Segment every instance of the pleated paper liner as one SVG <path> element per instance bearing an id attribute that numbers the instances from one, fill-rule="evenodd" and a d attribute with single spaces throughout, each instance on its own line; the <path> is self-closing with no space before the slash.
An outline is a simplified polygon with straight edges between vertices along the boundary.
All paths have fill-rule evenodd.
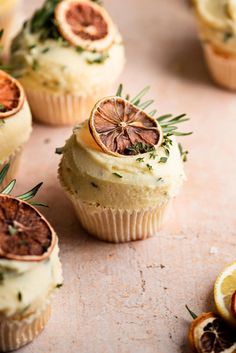
<path id="1" fill-rule="evenodd" d="M 48 322 L 51 315 L 51 306 L 47 301 L 47 305 L 46 305 L 33 314 L 20 320 L 16 320 L 9 318 L 4 317 L 0 317 L 0 352 L 7 352 L 15 350 L 31 342 L 34 338 L 38 336 Z"/>
<path id="2" fill-rule="evenodd" d="M 44 124 L 55 126 L 60 126 L 75 125 L 78 123 L 80 123 L 89 118 L 92 109 L 97 101 L 101 98 L 110 94 L 111 92 L 110 87 L 101 87 L 94 90 L 91 94 L 86 96 L 69 94 L 65 94 L 55 93 L 47 89 L 37 89 L 29 87 L 24 85 L 28 100 L 34 119 Z"/>
<path id="3" fill-rule="evenodd" d="M 236 90 L 236 55 L 231 55 L 222 53 L 218 51 L 210 44 L 203 44 L 203 48 L 205 55 L 206 60 L 209 70 L 214 81 L 218 84 L 228 89 L 232 90 Z"/>

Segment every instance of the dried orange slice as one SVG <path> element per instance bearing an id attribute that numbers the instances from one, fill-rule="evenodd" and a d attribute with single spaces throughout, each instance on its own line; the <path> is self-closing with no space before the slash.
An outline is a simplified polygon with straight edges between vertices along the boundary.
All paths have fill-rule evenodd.
<path id="1" fill-rule="evenodd" d="M 161 127 L 156 120 L 126 100 L 120 97 L 108 97 L 99 101 L 95 106 L 91 114 L 89 121 L 89 126 L 92 136 L 100 147 L 107 153 L 116 156 L 134 155 L 147 152 L 151 150 L 156 146 L 161 146 L 163 135 Z"/>
<path id="2" fill-rule="evenodd" d="M 57 6 L 55 12 L 55 17 L 60 33 L 71 45 L 91 51 L 103 51 L 110 47 L 114 40 L 114 36 L 115 32 L 113 23 L 109 15 L 102 7 L 95 3 L 88 0 L 63 0 Z"/>
<path id="3" fill-rule="evenodd" d="M 189 342 L 191 347 L 194 352 L 201 353 L 219 353 L 223 352 L 232 353 L 236 353 L 236 334 L 234 330 L 229 326 L 218 316 L 211 312 L 209 313 L 204 313 L 197 318 L 193 321 L 190 327 L 189 334 Z"/>
<path id="4" fill-rule="evenodd" d="M 232 296 L 231 303 L 231 311 L 235 319 L 236 319 L 236 291 L 235 291 Z"/>
<path id="5" fill-rule="evenodd" d="M 0 71 L 0 119 L 4 119 L 13 115 L 17 113 L 21 108 L 24 102 L 25 96 L 23 88 L 19 82 L 5 72 L 1 70 Z"/>
<path id="6" fill-rule="evenodd" d="M 49 257 L 57 241 L 56 235 L 55 233 L 46 220 L 34 207 L 23 201 L 7 195 L 2 194 L 0 197 L 0 258 L 9 259 L 20 261 L 41 261 Z"/>

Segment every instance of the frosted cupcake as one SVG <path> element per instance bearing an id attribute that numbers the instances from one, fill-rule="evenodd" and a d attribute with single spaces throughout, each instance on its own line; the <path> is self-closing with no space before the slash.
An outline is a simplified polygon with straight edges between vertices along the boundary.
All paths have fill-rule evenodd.
<path id="1" fill-rule="evenodd" d="M 186 159 L 186 152 L 181 152 L 175 139 L 176 129 L 176 124 L 185 120 L 184 116 L 174 117 L 167 115 L 154 120 L 155 110 L 147 114 L 143 110 L 148 107 L 152 101 L 140 102 L 146 90 L 144 90 L 132 100 L 122 99 L 120 89 L 117 96 L 102 99 L 95 105 L 89 120 L 76 127 L 65 146 L 57 151 L 63 154 L 59 169 L 59 179 L 61 184 L 74 206 L 81 224 L 88 232 L 102 240 L 113 242 L 124 242 L 144 239 L 157 234 L 159 230 L 171 200 L 178 194 L 185 178 L 182 159 Z"/>
<path id="2" fill-rule="evenodd" d="M 217 83 L 227 88 L 235 90 L 236 88 L 236 2 L 233 0 L 194 0 L 197 17 L 200 36 L 207 63 L 213 78 Z"/>
<path id="3" fill-rule="evenodd" d="M 18 0 L 0 0 L 0 29 L 4 30 L 2 41 L 2 42 L 5 48 L 6 46 L 6 45 L 9 41 L 9 37 L 11 33 L 12 25 L 14 21 Z"/>
<path id="4" fill-rule="evenodd" d="M 19 348 L 33 340 L 43 329 L 49 320 L 51 311 L 51 300 L 54 293 L 62 284 L 62 272 L 59 258 L 58 239 L 55 232 L 43 216 L 32 206 L 24 201 L 30 198 L 35 192 L 31 191 L 16 198 L 4 194 L 0 194 L 0 338 L 0 352 L 6 352 L 11 351 Z M 6 189 L 2 192 L 7 193 Z"/>
<path id="5" fill-rule="evenodd" d="M 32 120 L 30 110 L 21 84 L 5 72 L 0 70 L 0 147 L 0 170 L 6 163 L 10 162 L 11 165 L 6 183 L 14 177 L 18 167 L 20 155 L 24 144 L 28 141 L 31 131 Z"/>
<path id="6" fill-rule="evenodd" d="M 41 9 L 34 14 L 33 18 L 28 21 L 13 42 L 11 53 L 11 62 L 17 74 L 21 76 L 20 80 L 26 90 L 33 115 L 37 120 L 47 124 L 56 125 L 64 125 L 73 124 L 84 121 L 97 100 L 108 93 L 112 84 L 116 81 L 123 68 L 124 62 L 124 49 L 121 37 L 110 17 L 103 7 L 90 0 L 71 0 L 57 1 L 47 0 Z"/>

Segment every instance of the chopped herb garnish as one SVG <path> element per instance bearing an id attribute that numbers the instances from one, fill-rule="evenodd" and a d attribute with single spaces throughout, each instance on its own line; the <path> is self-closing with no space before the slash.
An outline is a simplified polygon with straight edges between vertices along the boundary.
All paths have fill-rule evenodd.
<path id="1" fill-rule="evenodd" d="M 139 142 L 133 145 L 133 146 L 126 149 L 126 153 L 124 154 L 131 155 L 136 155 L 142 153 L 150 152 L 155 150 L 155 146 L 146 144 Z"/>
<path id="2" fill-rule="evenodd" d="M 4 279 L 4 275 L 1 271 L 0 273 L 0 285 L 3 284 Z"/>
<path id="3" fill-rule="evenodd" d="M 168 158 L 166 157 L 161 157 L 158 163 L 166 163 Z"/>
<path id="4" fill-rule="evenodd" d="M 77 46 L 76 49 L 77 52 L 80 53 L 84 51 L 84 48 L 80 47 L 82 46 Z"/>
<path id="5" fill-rule="evenodd" d="M 50 49 L 51 48 L 47 47 L 43 49 L 42 52 L 43 54 L 47 53 Z"/>
<path id="6" fill-rule="evenodd" d="M 0 104 L 0 112 L 6 112 L 7 110 L 7 109 L 1 102 Z"/>
<path id="7" fill-rule="evenodd" d="M 58 147 L 60 148 L 56 148 L 55 153 L 61 155 L 63 152 L 63 147 Z"/>
<path id="8" fill-rule="evenodd" d="M 223 41 L 226 42 L 227 42 L 235 35 L 231 32 L 225 32 L 223 37 Z"/>
<path id="9" fill-rule="evenodd" d="M 27 246 L 28 245 L 28 241 L 24 239 L 21 239 L 20 241 L 20 245 Z"/>
<path id="10" fill-rule="evenodd" d="M 29 45 L 28 48 L 30 50 L 34 49 L 36 46 L 36 44 L 31 44 L 33 45 Z"/>
<path id="11" fill-rule="evenodd" d="M 39 62 L 35 59 L 34 59 L 32 64 L 32 68 L 35 72 L 39 67 Z"/>
<path id="12" fill-rule="evenodd" d="M 57 284 L 56 287 L 57 288 L 61 288 L 63 285 L 63 283 L 59 283 L 61 284 Z"/>
<path id="13" fill-rule="evenodd" d="M 178 145 L 179 149 L 183 162 L 186 162 L 187 160 L 187 156 L 189 152 L 186 150 L 184 152 L 183 147 L 180 143 Z"/>
<path id="14" fill-rule="evenodd" d="M 98 188 L 98 185 L 93 182 L 91 182 L 91 184 L 94 188 Z"/>
<path id="15" fill-rule="evenodd" d="M 151 159 L 155 159 L 157 156 L 156 151 L 152 151 L 151 153 L 150 151 L 149 158 Z"/>
<path id="16" fill-rule="evenodd" d="M 8 232 L 10 236 L 13 236 L 17 234 L 19 230 L 20 229 L 16 226 L 12 225 L 8 225 Z"/>
<path id="17" fill-rule="evenodd" d="M 17 297 L 19 302 L 23 301 L 22 300 L 22 293 L 20 292 L 18 292 Z"/>
<path id="18" fill-rule="evenodd" d="M 1 119 L 0 120 L 0 125 L 4 125 L 5 124 L 5 120 Z"/>
<path id="19" fill-rule="evenodd" d="M 123 176 L 115 172 L 111 174 L 115 175 L 114 176 L 121 178 L 123 178 Z"/>
<path id="20" fill-rule="evenodd" d="M 161 177 L 160 176 L 157 180 L 157 182 L 159 182 L 163 181 L 163 178 Z"/>
<path id="21" fill-rule="evenodd" d="M 146 164 L 146 165 L 149 170 L 152 170 L 153 168 L 150 164 Z"/>
<path id="22" fill-rule="evenodd" d="M 107 53 L 101 53 L 101 54 L 92 59 L 88 58 L 90 59 L 86 59 L 86 62 L 89 64 L 100 64 L 104 62 L 109 58 L 109 54 Z"/>
<path id="23" fill-rule="evenodd" d="M 136 161 L 140 163 L 143 162 L 144 162 L 144 157 L 140 158 L 137 158 Z"/>

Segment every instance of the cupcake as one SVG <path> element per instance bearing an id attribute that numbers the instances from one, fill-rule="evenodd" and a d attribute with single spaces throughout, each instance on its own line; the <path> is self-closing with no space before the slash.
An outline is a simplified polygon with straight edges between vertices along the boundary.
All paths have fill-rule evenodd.
<path id="1" fill-rule="evenodd" d="M 235 1 L 229 0 L 222 1 L 210 0 L 194 0 L 194 2 L 198 23 L 200 37 L 208 66 L 212 76 L 215 82 L 229 89 L 236 90 L 236 30 L 235 32 L 236 24 L 236 5 Z"/>
<path id="2" fill-rule="evenodd" d="M 18 0 L 0 0 L 0 29 L 4 29 L 3 37 L 3 39 L 2 37 L 4 47 L 6 47 L 6 43 L 7 45 L 9 41 L 9 35 L 10 37 L 13 21 L 14 23 L 15 16 Z"/>
<path id="3" fill-rule="evenodd" d="M 41 9 L 37 11 L 31 19 L 25 23 L 22 30 L 13 41 L 11 49 L 11 63 L 15 69 L 15 73 L 20 76 L 20 81 L 25 88 L 34 118 L 43 123 L 53 125 L 69 125 L 84 121 L 97 100 L 108 94 L 111 86 L 118 77 L 124 65 L 124 49 L 121 37 L 112 20 L 104 8 L 93 1 L 85 0 L 47 0 Z"/>
<path id="4" fill-rule="evenodd" d="M 26 200 L 33 196 L 32 191 L 15 198 L 6 194 L 6 188 L 0 195 L 0 338 L 0 352 L 6 352 L 11 351 L 19 348 L 33 340 L 44 328 L 50 318 L 51 308 L 51 300 L 55 292 L 62 284 L 62 272 L 59 258 L 58 239 L 55 232 L 43 216 L 32 205 L 22 200 Z"/>
<path id="5" fill-rule="evenodd" d="M 22 150 L 23 145 L 27 142 L 31 133 L 32 120 L 30 111 L 23 88 L 19 82 L 5 72 L 0 69 L 0 147 L 0 170 L 6 163 L 10 162 L 10 167 L 7 178 L 5 180 L 6 183 L 14 177 L 18 167 L 20 155 Z"/>
<path id="6" fill-rule="evenodd" d="M 63 148 L 56 150 L 63 155 L 59 167 L 59 178 L 61 185 L 72 202 L 82 226 L 91 234 L 102 240 L 118 243 L 144 239 L 157 235 L 171 201 L 178 193 L 185 178 L 182 159 L 186 160 L 186 153 L 178 145 L 174 136 L 183 134 L 176 131 L 178 123 L 186 120 L 183 115 L 176 117 L 168 115 L 154 119 L 155 109 L 148 114 L 144 111 L 153 101 L 140 102 L 146 92 L 146 88 L 131 101 L 127 95 L 126 99 L 121 97 L 121 88 L 115 96 L 102 99 L 95 106 L 88 120 L 77 126 Z"/>

